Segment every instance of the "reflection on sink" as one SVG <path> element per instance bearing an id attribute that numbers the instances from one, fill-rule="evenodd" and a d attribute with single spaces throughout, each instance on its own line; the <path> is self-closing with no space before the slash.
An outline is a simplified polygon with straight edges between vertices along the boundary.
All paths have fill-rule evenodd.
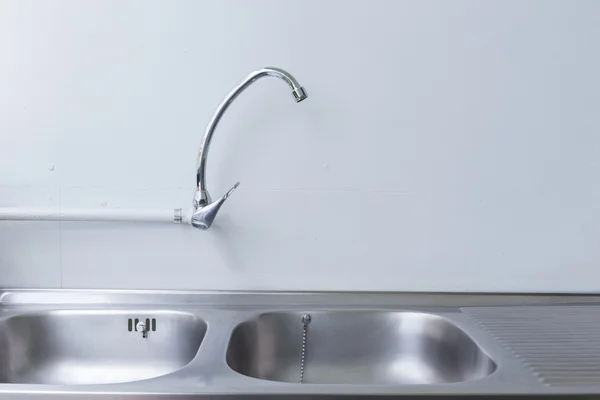
<path id="1" fill-rule="evenodd" d="M 167 311 L 52 311 L 14 316 L 0 323 L 0 383 L 59 384 L 72 385 L 118 383 L 147 379 L 171 373 L 187 365 L 196 356 L 207 329 L 206 323 L 192 314 Z M 135 332 L 134 322 L 136 318 L 142 321 L 155 319 L 154 331 L 151 326 L 146 338 L 139 332 Z"/>
<path id="2" fill-rule="evenodd" d="M 369 311 L 309 312 L 312 320 L 308 326 L 304 383 L 339 384 L 435 384 L 459 382 L 482 378 L 492 373 L 496 368 L 495 364 L 464 331 L 445 318 L 426 313 Z M 250 377 L 283 382 L 299 382 L 300 376 L 303 325 L 301 312 L 278 312 L 264 314 L 238 325 L 232 335 L 227 353 L 227 363 L 233 370 Z"/>

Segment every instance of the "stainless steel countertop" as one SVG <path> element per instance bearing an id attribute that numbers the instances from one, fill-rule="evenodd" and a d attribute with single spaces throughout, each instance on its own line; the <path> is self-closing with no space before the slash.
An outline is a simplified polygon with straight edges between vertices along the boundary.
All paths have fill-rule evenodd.
<path id="1" fill-rule="evenodd" d="M 600 341 L 582 339 L 582 334 L 577 335 L 579 328 L 592 337 L 596 326 L 600 327 L 600 295 L 538 295 L 405 293 L 237 292 L 114 291 L 92 290 L 2 290 L 0 294 L 0 322 L 15 315 L 56 310 L 184 311 L 201 317 L 209 327 L 196 357 L 184 368 L 168 375 L 136 382 L 96 385 L 56 385 L 0 384 L 0 398 L 55 398 L 166 399 L 170 398 L 195 399 L 227 396 L 245 398 L 252 396 L 319 398 L 335 395 L 344 397 L 418 396 L 507 396 L 544 395 L 549 396 L 574 395 L 600 397 Z M 464 382 L 426 385 L 369 385 L 299 384 L 269 381 L 247 377 L 232 370 L 227 364 L 225 356 L 231 333 L 241 323 L 263 313 L 284 310 L 303 312 L 316 312 L 324 310 L 384 310 L 425 312 L 444 317 L 468 333 L 497 364 L 497 369 L 490 375 L 481 379 Z M 574 357 L 565 358 L 559 368 L 555 362 L 550 368 L 543 362 L 565 356 L 571 349 L 574 356 L 586 358 L 579 366 Z"/>

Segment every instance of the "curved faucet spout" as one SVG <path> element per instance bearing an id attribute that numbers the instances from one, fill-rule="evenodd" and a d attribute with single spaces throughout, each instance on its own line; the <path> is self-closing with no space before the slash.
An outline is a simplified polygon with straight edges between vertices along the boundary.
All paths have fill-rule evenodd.
<path id="1" fill-rule="evenodd" d="M 260 78 L 267 76 L 275 77 L 284 80 L 292 90 L 293 97 L 296 102 L 300 102 L 307 98 L 306 91 L 291 74 L 281 69 L 272 67 L 266 67 L 255 71 L 250 74 L 238 85 L 231 90 L 219 105 L 215 111 L 209 122 L 205 132 L 198 156 L 196 180 L 197 190 L 194 199 L 195 212 L 192 218 L 192 222 L 197 221 L 201 219 L 205 220 L 203 208 L 208 207 L 212 202 L 212 200 L 206 186 L 206 161 L 209 148 L 215 129 L 224 113 L 232 102 L 248 87 L 254 82 Z M 212 207 L 214 212 L 209 224 L 203 223 L 201 228 L 207 230 L 224 200 L 222 197 L 218 208 Z"/>
<path id="2" fill-rule="evenodd" d="M 224 113 L 232 102 L 248 87 L 254 82 L 260 78 L 267 76 L 277 77 L 285 81 L 292 90 L 292 94 L 296 102 L 300 102 L 308 97 L 304 89 L 292 75 L 281 69 L 272 67 L 266 67 L 255 71 L 250 74 L 237 86 L 232 89 L 218 106 L 208 124 L 203 139 L 198 156 L 197 169 L 197 186 L 200 191 L 207 192 L 206 181 L 206 160 L 211 141 L 215 130 Z"/>

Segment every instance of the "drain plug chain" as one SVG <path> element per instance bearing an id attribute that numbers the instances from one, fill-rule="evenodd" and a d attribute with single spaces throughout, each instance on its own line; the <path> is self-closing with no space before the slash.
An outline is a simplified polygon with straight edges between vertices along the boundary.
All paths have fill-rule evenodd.
<path id="1" fill-rule="evenodd" d="M 306 349 L 307 339 L 308 325 L 310 324 L 312 317 L 308 314 L 304 314 L 302 317 L 303 328 L 302 339 L 301 361 L 300 372 L 300 384 L 304 383 L 304 375 L 306 355 Z"/>

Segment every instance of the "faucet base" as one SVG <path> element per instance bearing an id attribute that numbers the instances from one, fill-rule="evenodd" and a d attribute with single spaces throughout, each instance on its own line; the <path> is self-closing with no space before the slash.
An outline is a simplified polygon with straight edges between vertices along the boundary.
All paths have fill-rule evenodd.
<path id="1" fill-rule="evenodd" d="M 195 193 L 193 203 L 195 211 L 196 210 L 200 207 L 202 207 L 212 203 L 212 199 L 208 191 L 200 189 L 196 189 L 198 190 Z"/>

